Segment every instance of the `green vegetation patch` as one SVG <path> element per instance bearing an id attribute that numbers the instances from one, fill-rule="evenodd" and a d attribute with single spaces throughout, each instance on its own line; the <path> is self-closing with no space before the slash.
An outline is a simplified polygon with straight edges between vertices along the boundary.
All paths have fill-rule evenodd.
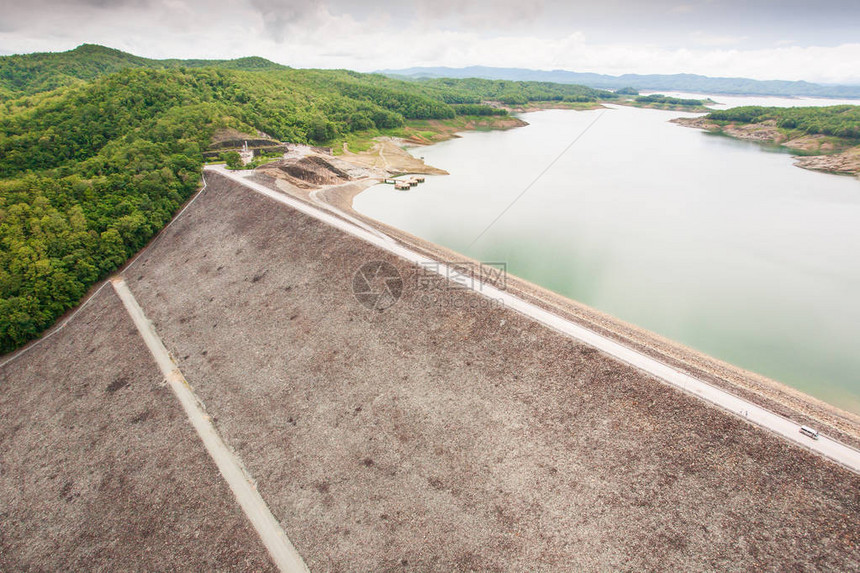
<path id="1" fill-rule="evenodd" d="M 788 131 L 810 135 L 818 134 L 853 140 L 860 140 L 860 106 L 844 105 L 823 107 L 796 107 L 786 108 L 751 106 L 739 107 L 710 113 L 707 118 L 719 123 L 738 123 L 749 124 L 773 121 L 778 128 Z"/>
<path id="2" fill-rule="evenodd" d="M 473 78 L 467 79 L 433 79 L 411 80 L 416 84 L 435 94 L 449 104 L 477 104 L 488 101 L 495 101 L 510 106 L 522 106 L 532 102 L 560 102 L 577 103 L 594 102 L 618 99 L 617 95 L 613 92 L 571 84 L 560 84 L 545 82 L 493 80 Z M 474 113 L 468 115 L 484 115 Z"/>
<path id="3" fill-rule="evenodd" d="M 650 94 L 652 95 L 639 96 L 634 99 L 635 103 L 648 104 L 656 104 L 669 106 L 692 107 L 700 107 L 704 104 L 703 100 L 671 97 L 660 94 Z"/>

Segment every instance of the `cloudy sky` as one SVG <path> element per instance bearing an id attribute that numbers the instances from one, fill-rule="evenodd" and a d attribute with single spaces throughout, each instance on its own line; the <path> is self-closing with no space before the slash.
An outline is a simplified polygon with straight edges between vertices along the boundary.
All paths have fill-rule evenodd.
<path id="1" fill-rule="evenodd" d="M 453 66 L 482 65 L 615 73 L 682 73 L 860 84 L 860 1 L 856 0 L 491 0 L 405 0 L 399 1 L 293 0 L 0 0 L 0 54 L 68 50 L 82 43 L 98 43 L 153 58 L 229 58 L 256 54 L 293 67 L 349 68 L 361 71 L 418 66 Z"/>

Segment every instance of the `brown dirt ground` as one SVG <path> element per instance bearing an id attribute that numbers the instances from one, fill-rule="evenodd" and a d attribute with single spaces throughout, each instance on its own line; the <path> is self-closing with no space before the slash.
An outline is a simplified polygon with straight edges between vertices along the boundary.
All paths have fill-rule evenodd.
<path id="1" fill-rule="evenodd" d="M 341 184 L 350 180 L 349 174 L 331 164 L 329 160 L 319 155 L 309 155 L 296 160 L 286 160 L 282 159 L 262 166 L 261 170 L 277 177 L 281 177 L 297 186 L 304 186 L 310 189 L 326 185 Z"/>
<path id="2" fill-rule="evenodd" d="M 423 160 L 415 157 L 402 148 L 404 141 L 399 139 L 387 137 L 379 137 L 369 150 L 355 154 L 346 149 L 339 159 L 363 167 L 379 170 L 380 176 L 395 175 L 405 173 L 447 175 L 447 171 L 425 164 Z"/>
<path id="3" fill-rule="evenodd" d="M 796 138 L 788 141 L 783 144 L 786 147 L 806 152 L 810 152 L 829 153 L 837 150 L 831 138 L 818 134 L 813 135 L 808 135 Z"/>
<path id="4" fill-rule="evenodd" d="M 192 570 L 273 571 L 269 558 L 169 389 L 163 385 L 160 373 L 116 295 L 108 286 L 63 330 L 0 370 L 0 571 L 163 571 Z"/>
<path id="5" fill-rule="evenodd" d="M 417 268 L 212 173 L 207 190 L 125 278 L 215 419 L 220 431 L 258 481 L 260 491 L 313 571 L 734 570 L 857 570 L 860 566 L 860 477 L 503 308 L 476 307 L 485 300 L 465 291 L 438 291 L 438 304 L 422 304 Z M 407 285 L 402 300 L 384 312 L 368 311 L 355 300 L 350 289 L 353 274 L 363 262 L 382 259 L 397 265 Z"/>
<path id="6" fill-rule="evenodd" d="M 228 147 L 241 147 L 245 141 L 252 147 L 256 146 L 275 145 L 279 144 L 279 142 L 270 138 L 261 132 L 257 132 L 252 134 L 242 132 L 238 130 L 230 128 L 223 128 L 216 131 L 212 136 L 210 143 L 210 149 L 218 149 Z"/>
<path id="7" fill-rule="evenodd" d="M 803 156 L 795 158 L 795 165 L 803 168 L 845 174 L 855 174 L 860 176 L 860 145 L 841 152 L 827 155 L 807 156 Z"/>

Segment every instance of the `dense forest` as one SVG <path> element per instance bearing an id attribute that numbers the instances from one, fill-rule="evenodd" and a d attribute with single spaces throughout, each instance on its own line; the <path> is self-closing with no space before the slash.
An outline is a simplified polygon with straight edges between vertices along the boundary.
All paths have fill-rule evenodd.
<path id="1" fill-rule="evenodd" d="M 706 117 L 717 122 L 760 123 L 773 120 L 779 128 L 791 131 L 796 131 L 806 134 L 819 134 L 849 139 L 860 140 L 860 106 L 839 105 L 824 107 L 799 107 L 785 108 L 750 106 L 740 107 L 712 112 Z"/>
<path id="2" fill-rule="evenodd" d="M 438 80 L 415 82 L 341 70 L 296 70 L 257 58 L 223 61 L 150 60 L 99 46 L 85 45 L 66 53 L 0 57 L 0 351 L 7 352 L 34 338 L 77 303 L 94 283 L 118 268 L 164 226 L 199 185 L 204 152 L 217 129 L 230 128 L 246 133 L 262 132 L 281 141 L 333 145 L 350 134 L 402 126 L 410 121 L 507 114 L 505 110 L 481 103 L 490 100 L 516 105 L 534 101 L 593 101 L 616 98 L 614 94 L 580 86 L 483 80 Z"/>

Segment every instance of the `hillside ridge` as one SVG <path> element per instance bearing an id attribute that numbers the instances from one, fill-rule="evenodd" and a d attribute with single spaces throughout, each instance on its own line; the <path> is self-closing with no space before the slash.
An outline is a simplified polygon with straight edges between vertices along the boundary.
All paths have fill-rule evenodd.
<path id="1" fill-rule="evenodd" d="M 842 98 L 860 98 L 860 85 L 829 85 L 800 81 L 776 80 L 760 80 L 738 77 L 714 77 L 688 73 L 674 74 L 625 74 L 618 76 L 562 70 L 536 70 L 530 69 L 480 66 L 458 67 L 416 67 L 401 69 L 380 70 L 379 73 L 392 77 L 411 78 L 476 78 L 521 81 L 542 81 L 560 83 L 574 83 L 602 89 L 621 89 L 627 87 L 644 90 L 682 91 L 698 93 L 775 96 Z"/>

